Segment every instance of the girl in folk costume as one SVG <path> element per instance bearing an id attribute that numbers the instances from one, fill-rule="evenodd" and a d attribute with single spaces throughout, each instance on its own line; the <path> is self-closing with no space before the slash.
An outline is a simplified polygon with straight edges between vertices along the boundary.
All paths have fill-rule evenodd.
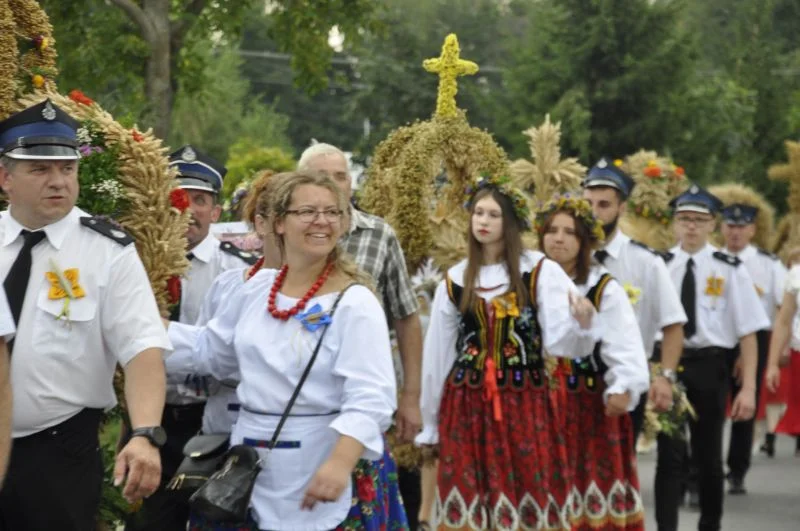
<path id="1" fill-rule="evenodd" d="M 566 405 L 565 409 L 568 458 L 574 469 L 571 509 L 574 530 L 644 530 L 644 521 L 635 458 L 632 423 L 628 412 L 634 409 L 639 398 L 649 388 L 649 374 L 643 344 L 639 334 L 631 334 L 631 330 L 638 330 L 634 311 L 624 288 L 599 264 L 593 261 L 592 250 L 605 238 L 602 224 L 594 217 L 589 202 L 576 197 L 564 196 L 554 198 L 537 214 L 535 223 L 540 245 L 547 257 L 557 262 L 574 281 L 580 292 L 590 299 L 597 309 L 597 319 L 605 333 L 589 356 L 559 361 L 558 371 L 566 376 Z"/>
<path id="2" fill-rule="evenodd" d="M 796 436 L 796 446 L 795 455 L 800 457 L 800 321 L 798 317 L 800 309 L 800 265 L 794 259 L 786 279 L 785 294 L 774 325 L 770 345 L 765 381 L 768 392 L 778 393 L 779 389 L 783 391 L 786 405 L 785 412 L 773 432 Z M 780 366 L 780 360 L 788 346 L 789 356 L 788 367 L 782 370 Z M 770 452 L 774 455 L 774 438 Z M 788 378 L 789 382 L 784 381 Z"/>
<path id="3" fill-rule="evenodd" d="M 251 499 L 252 521 L 236 525 L 196 521 L 194 529 L 298 529 L 319 530 L 360 528 L 370 530 L 408 528 L 396 487 L 388 487 L 391 458 L 387 455 L 383 436 L 395 407 L 395 381 L 385 318 L 365 276 L 340 256 L 336 245 L 343 229 L 341 221 L 346 201 L 335 184 L 327 176 L 298 172 L 272 177 L 278 181 L 268 189 L 270 199 L 257 214 L 258 230 L 278 244 L 283 265 L 279 271 L 272 269 L 250 270 L 239 287 L 227 294 L 205 328 L 181 326 L 181 334 L 173 334 L 175 351 L 168 361 L 172 369 L 211 374 L 218 378 L 240 379 L 236 395 L 242 407 L 231 436 L 231 444 L 249 444 L 262 453 L 327 324 L 328 328 L 317 358 L 280 435 L 280 441 L 260 471 Z"/>
<path id="4" fill-rule="evenodd" d="M 563 434 L 559 432 L 561 404 L 556 403 L 544 370 L 543 351 L 562 357 L 590 353 L 601 332 L 593 323 L 595 311 L 589 300 L 579 295 L 561 268 L 538 252 L 523 251 L 520 233 L 529 227 L 529 213 L 524 198 L 509 186 L 506 178 L 484 178 L 466 202 L 470 215 L 468 258 L 453 266 L 436 289 L 424 346 L 422 394 L 423 431 L 415 440 L 420 445 L 434 445 L 439 451 L 438 497 L 439 529 L 569 529 L 567 497 L 571 483 Z"/>

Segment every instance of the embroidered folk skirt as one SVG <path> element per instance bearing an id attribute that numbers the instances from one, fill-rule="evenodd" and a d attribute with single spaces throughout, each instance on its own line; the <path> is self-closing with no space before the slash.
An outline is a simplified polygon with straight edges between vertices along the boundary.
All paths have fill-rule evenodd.
<path id="1" fill-rule="evenodd" d="M 568 465 L 560 415 L 562 405 L 557 403 L 559 394 L 552 392 L 542 370 L 526 368 L 522 378 L 515 379 L 520 385 L 512 385 L 511 376 L 496 392 L 497 402 L 487 396 L 481 372 L 473 372 L 455 380 L 452 374 L 446 383 L 440 409 L 439 435 L 440 445 L 439 475 L 437 485 L 437 516 L 439 529 L 558 530 L 570 529 L 567 498 L 571 475 Z"/>
<path id="2" fill-rule="evenodd" d="M 407 518 L 400 494 L 398 482 L 396 464 L 386 443 L 382 460 L 374 461 L 360 460 L 352 476 L 352 505 L 347 517 L 335 530 L 339 531 L 383 531 L 388 530 L 405 531 L 409 529 Z M 258 524 L 251 518 L 247 523 L 209 522 L 197 515 L 191 514 L 189 531 L 259 531 Z"/>
<path id="3" fill-rule="evenodd" d="M 786 434 L 795 436 L 800 435 L 800 351 L 791 350 L 790 359 L 788 370 L 790 374 L 789 379 L 791 382 L 787 391 L 786 400 L 787 408 L 783 417 L 776 427 L 776 433 Z"/>
<path id="4" fill-rule="evenodd" d="M 568 458 L 574 466 L 574 476 L 570 499 L 570 512 L 574 531 L 644 531 L 644 514 L 640 492 L 634 447 L 632 423 L 628 413 L 617 417 L 605 416 L 605 406 L 602 395 L 605 386 L 601 375 L 586 376 L 582 375 L 567 377 L 566 410 L 566 429 L 568 445 Z"/>

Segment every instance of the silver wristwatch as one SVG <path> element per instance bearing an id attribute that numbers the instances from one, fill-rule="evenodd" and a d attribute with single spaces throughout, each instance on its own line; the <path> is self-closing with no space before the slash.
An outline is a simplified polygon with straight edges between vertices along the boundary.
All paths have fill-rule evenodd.
<path id="1" fill-rule="evenodd" d="M 670 381 L 673 384 L 677 382 L 677 374 L 675 370 L 666 368 L 659 368 L 658 375 L 663 377 Z"/>

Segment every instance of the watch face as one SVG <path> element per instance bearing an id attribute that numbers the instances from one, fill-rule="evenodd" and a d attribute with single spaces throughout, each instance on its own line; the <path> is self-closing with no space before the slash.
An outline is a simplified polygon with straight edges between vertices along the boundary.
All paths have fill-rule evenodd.
<path id="1" fill-rule="evenodd" d="M 154 442 L 156 446 L 161 447 L 165 444 L 167 440 L 167 436 L 166 432 L 163 427 L 157 426 L 152 429 L 151 435 Z"/>

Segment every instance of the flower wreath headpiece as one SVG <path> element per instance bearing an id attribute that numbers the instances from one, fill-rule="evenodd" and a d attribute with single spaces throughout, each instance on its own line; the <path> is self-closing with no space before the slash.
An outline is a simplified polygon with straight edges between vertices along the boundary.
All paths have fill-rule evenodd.
<path id="1" fill-rule="evenodd" d="M 534 225 L 536 232 L 541 234 L 544 229 L 544 225 L 547 219 L 554 213 L 560 211 L 566 211 L 572 213 L 577 220 L 582 223 L 589 229 L 590 239 L 594 242 L 601 242 L 605 240 L 605 235 L 602 223 L 594 216 L 591 206 L 588 201 L 581 197 L 568 194 L 564 194 L 556 196 L 541 207 L 535 216 Z"/>
<path id="2" fill-rule="evenodd" d="M 499 176 L 489 176 L 483 175 L 475 184 L 467 186 L 465 193 L 467 197 L 464 206 L 467 210 L 471 210 L 478 191 L 488 188 L 494 189 L 510 199 L 513 206 L 515 216 L 523 229 L 526 230 L 531 230 L 531 217 L 530 210 L 527 199 L 511 184 L 511 179 L 507 176 L 503 175 Z"/>

